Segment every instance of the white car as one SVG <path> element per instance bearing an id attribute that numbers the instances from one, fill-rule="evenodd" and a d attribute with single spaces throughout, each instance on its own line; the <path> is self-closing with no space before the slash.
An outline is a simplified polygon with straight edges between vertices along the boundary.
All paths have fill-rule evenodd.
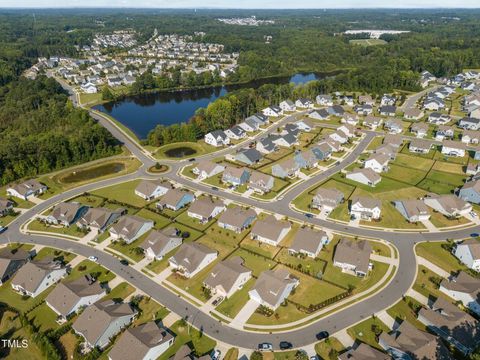
<path id="1" fill-rule="evenodd" d="M 475 211 L 471 211 L 469 214 L 473 217 L 474 217 L 474 218 L 478 216 L 476 212 Z"/>
<path id="2" fill-rule="evenodd" d="M 89 255 L 88 260 L 95 262 L 98 262 L 98 257 L 94 256 L 90 256 Z"/>
<path id="3" fill-rule="evenodd" d="M 211 359 L 214 360 L 219 360 L 221 355 L 221 351 L 217 349 L 218 350 L 214 350 L 211 354 Z"/>

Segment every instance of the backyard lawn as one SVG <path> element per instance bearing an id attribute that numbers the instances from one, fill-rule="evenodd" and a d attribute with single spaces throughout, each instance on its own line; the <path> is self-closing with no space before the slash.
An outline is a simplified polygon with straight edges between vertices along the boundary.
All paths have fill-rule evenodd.
<path id="1" fill-rule="evenodd" d="M 108 293 L 103 299 L 104 300 L 124 300 L 131 294 L 135 291 L 135 288 L 126 282 L 122 282 L 119 284 Z"/>
<path id="2" fill-rule="evenodd" d="M 445 299 L 449 299 L 448 296 L 439 291 L 438 285 L 443 278 L 438 275 L 420 264 L 418 272 L 417 278 L 412 288 L 428 298 L 433 297 L 435 298 L 442 297 Z"/>
<path id="3" fill-rule="evenodd" d="M 115 274 L 109 270 L 89 260 L 85 260 L 80 263 L 72 270 L 67 279 L 69 280 L 74 280 L 79 278 L 87 274 L 95 274 L 97 281 L 102 283 L 110 281 L 115 278 Z"/>
<path id="4" fill-rule="evenodd" d="M 96 195 L 116 201 L 120 203 L 124 203 L 129 204 L 135 207 L 142 207 L 147 204 L 147 201 L 140 197 L 135 194 L 135 189 L 142 180 L 139 179 L 135 180 L 118 184 L 104 188 L 92 192 L 93 195 Z"/>
<path id="5" fill-rule="evenodd" d="M 365 343 L 380 350 L 382 350 L 377 341 L 377 336 L 375 332 L 379 333 L 382 331 L 389 332 L 390 330 L 386 325 L 377 318 L 370 318 L 348 329 L 347 328 L 347 332 L 352 338 Z"/>
<path id="6" fill-rule="evenodd" d="M 35 257 L 35 260 L 39 260 L 44 259 L 47 257 L 51 257 L 57 260 L 61 260 L 63 263 L 67 263 L 73 260 L 76 256 L 75 254 L 64 251 L 57 250 L 52 248 L 44 247 L 39 251 Z"/>
<path id="7" fill-rule="evenodd" d="M 251 270 L 253 276 L 258 277 L 261 272 L 274 268 L 276 264 L 276 262 L 272 260 L 269 260 L 261 256 L 241 248 L 239 248 L 232 253 L 229 257 L 230 258 L 237 256 L 240 256 L 244 261 L 244 266 Z"/>
<path id="8" fill-rule="evenodd" d="M 140 246 L 148 235 L 148 232 L 136 240 L 129 244 L 123 241 L 114 241 L 109 244 L 108 248 L 115 250 L 123 254 L 127 257 L 137 262 L 141 261 L 144 257 L 143 251 Z"/>

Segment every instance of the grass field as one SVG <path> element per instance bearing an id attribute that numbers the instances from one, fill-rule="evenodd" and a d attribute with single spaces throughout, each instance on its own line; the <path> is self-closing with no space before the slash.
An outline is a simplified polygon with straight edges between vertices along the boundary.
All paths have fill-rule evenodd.
<path id="1" fill-rule="evenodd" d="M 67 279 L 69 280 L 74 280 L 79 278 L 87 274 L 96 274 L 97 281 L 102 283 L 107 282 L 115 278 L 115 274 L 111 272 L 107 269 L 98 264 L 95 263 L 89 260 L 85 260 L 80 263 L 74 268 L 72 270 Z"/>
<path id="2" fill-rule="evenodd" d="M 415 249 L 417 254 L 418 255 L 424 258 L 450 273 L 460 270 L 465 270 L 466 266 L 461 263 L 453 254 L 443 247 L 443 246 L 447 244 L 446 242 L 425 242 L 417 245 Z"/>
<path id="3" fill-rule="evenodd" d="M 415 312 L 411 307 L 420 307 L 421 305 L 419 302 L 412 298 L 408 296 L 398 302 L 393 306 L 387 310 L 387 313 L 398 322 L 407 321 L 418 328 L 424 331 L 426 330 L 426 326 L 418 320 Z"/>
<path id="4" fill-rule="evenodd" d="M 377 349 L 382 350 L 377 341 L 377 336 L 374 331 L 375 328 L 378 331 L 383 331 L 388 332 L 389 328 L 382 322 L 377 318 L 370 318 L 366 320 L 348 329 L 347 328 L 347 333 L 353 338 L 365 343 Z"/>
<path id="5" fill-rule="evenodd" d="M 141 181 L 140 179 L 122 183 L 108 187 L 97 190 L 91 193 L 94 195 L 96 195 L 113 200 L 121 203 L 125 203 L 136 207 L 141 207 L 146 205 L 147 203 L 144 199 L 136 195 L 134 191 L 137 186 Z"/>
<path id="6" fill-rule="evenodd" d="M 261 272 L 274 268 L 277 262 L 270 260 L 251 252 L 241 248 L 234 251 L 228 258 L 239 256 L 244 260 L 244 265 L 252 271 L 252 275 L 258 277 Z"/>
<path id="7" fill-rule="evenodd" d="M 337 359 L 336 355 L 345 350 L 344 346 L 334 337 L 330 337 L 324 341 L 320 342 L 315 345 L 315 350 L 317 354 L 322 359 Z"/>
<path id="8" fill-rule="evenodd" d="M 28 230 L 34 231 L 47 232 L 58 234 L 62 234 L 79 238 L 85 237 L 85 233 L 79 229 L 76 225 L 74 225 L 67 227 L 46 224 L 37 220 L 32 220 L 28 226 Z"/>
<path id="9" fill-rule="evenodd" d="M 249 299 L 248 293 L 255 283 L 256 279 L 252 278 L 244 285 L 242 289 L 234 293 L 231 297 L 224 300 L 216 309 L 216 310 L 225 315 L 233 319 L 243 307 L 247 303 Z"/>
<path id="10" fill-rule="evenodd" d="M 349 43 L 353 45 L 365 46 L 369 46 L 386 45 L 387 43 L 386 41 L 379 39 L 351 39 L 353 40 L 349 40 Z"/>
<path id="11" fill-rule="evenodd" d="M 74 259 L 76 256 L 75 254 L 64 251 L 57 250 L 52 248 L 44 247 L 39 251 L 35 257 L 35 260 L 39 260 L 43 259 L 47 257 L 51 257 L 64 263 L 67 263 Z"/>
<path id="12" fill-rule="evenodd" d="M 448 299 L 447 295 L 444 294 L 439 291 L 437 283 L 441 281 L 442 278 L 438 275 L 425 267 L 421 265 L 419 266 L 417 278 L 413 286 L 413 289 L 420 293 L 428 298 L 432 296 L 435 298 L 442 297 Z"/>
<path id="13" fill-rule="evenodd" d="M 108 293 L 103 299 L 105 300 L 109 299 L 116 300 L 124 300 L 131 294 L 135 291 L 135 288 L 126 282 L 123 282 L 119 284 Z"/>

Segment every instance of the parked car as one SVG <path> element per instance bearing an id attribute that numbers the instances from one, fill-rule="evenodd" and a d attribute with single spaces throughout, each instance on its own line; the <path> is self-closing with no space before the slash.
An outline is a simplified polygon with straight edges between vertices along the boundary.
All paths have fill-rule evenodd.
<path id="1" fill-rule="evenodd" d="M 304 215 L 308 218 L 313 218 L 313 214 L 309 213 L 307 213 Z"/>
<path id="2" fill-rule="evenodd" d="M 473 217 L 477 217 L 478 216 L 476 212 L 475 211 L 472 211 L 468 213 Z"/>
<path id="3" fill-rule="evenodd" d="M 98 257 L 94 256 L 89 256 L 88 259 L 89 260 L 93 262 L 98 262 Z"/>
<path id="4" fill-rule="evenodd" d="M 479 237 L 479 234 L 477 233 L 471 233 L 470 236 L 473 237 Z"/>
<path id="5" fill-rule="evenodd" d="M 258 350 L 261 351 L 273 351 L 273 347 L 271 343 L 260 343 L 258 346 Z"/>
<path id="6" fill-rule="evenodd" d="M 0 233 L 6 232 L 5 231 L 9 228 L 7 227 L 6 227 L 0 226 Z"/>
<path id="7" fill-rule="evenodd" d="M 121 259 L 120 262 L 122 265 L 127 266 L 129 265 L 129 262 L 127 260 L 123 259 Z"/>
<path id="8" fill-rule="evenodd" d="M 217 349 L 217 350 L 212 351 L 211 355 L 211 359 L 213 360 L 217 360 L 220 359 L 221 353 L 221 351 Z"/>
<path id="9" fill-rule="evenodd" d="M 321 340 L 325 339 L 329 337 L 329 333 L 326 331 L 323 331 L 319 332 L 316 336 L 317 340 Z"/>
<path id="10" fill-rule="evenodd" d="M 218 187 L 211 187 L 211 190 L 216 191 L 218 191 Z"/>
<path id="11" fill-rule="evenodd" d="M 192 162 L 193 162 L 197 159 L 194 158 L 191 158 L 187 161 Z"/>
<path id="12" fill-rule="evenodd" d="M 281 341 L 279 344 L 280 349 L 283 350 L 291 349 L 293 347 L 292 343 L 291 343 L 287 341 Z"/>
<path id="13" fill-rule="evenodd" d="M 225 297 L 221 296 L 217 298 L 212 302 L 213 307 L 214 306 L 216 306 L 220 304 L 224 299 L 224 298 Z"/>

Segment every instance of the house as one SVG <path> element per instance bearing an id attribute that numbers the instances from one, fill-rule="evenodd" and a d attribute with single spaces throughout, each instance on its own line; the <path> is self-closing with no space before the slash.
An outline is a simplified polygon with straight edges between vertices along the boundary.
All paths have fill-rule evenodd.
<path id="1" fill-rule="evenodd" d="M 414 153 L 427 154 L 431 151 L 432 144 L 430 141 L 421 139 L 413 139 L 409 144 L 409 151 Z"/>
<path id="2" fill-rule="evenodd" d="M 311 100 L 304 98 L 298 98 L 295 103 L 296 107 L 306 108 L 310 108 L 314 106 L 313 100 L 312 102 Z"/>
<path id="3" fill-rule="evenodd" d="M 296 105 L 293 101 L 289 100 L 283 100 L 279 105 L 279 106 L 282 110 L 283 111 L 295 111 L 296 109 Z"/>
<path id="4" fill-rule="evenodd" d="M 14 205 L 15 204 L 11 201 L 7 199 L 0 198 L 0 217 L 3 216 L 5 216 L 12 211 L 13 211 Z"/>
<path id="5" fill-rule="evenodd" d="M 274 216 L 270 215 L 264 219 L 258 220 L 253 226 L 250 234 L 252 239 L 274 246 L 277 246 L 285 237 L 291 229 L 291 223 L 277 220 Z"/>
<path id="6" fill-rule="evenodd" d="M 350 137 L 341 130 L 337 129 L 338 130 L 334 132 L 329 134 L 328 136 L 335 141 L 341 143 L 339 144 L 344 144 L 348 142 L 349 138 Z"/>
<path id="7" fill-rule="evenodd" d="M 22 249 L 23 248 L 14 249 L 7 247 L 2 248 L 4 249 L 0 249 L 0 286 L 4 283 L 9 279 L 24 265 L 31 259 L 32 254 Z"/>
<path id="8" fill-rule="evenodd" d="M 396 112 L 396 107 L 392 105 L 384 105 L 379 108 L 379 114 L 385 116 L 391 116 L 391 117 L 395 116 Z"/>
<path id="9" fill-rule="evenodd" d="M 399 134 L 403 132 L 403 125 L 401 121 L 396 119 L 391 118 L 387 120 L 386 120 L 384 125 L 384 129 L 388 131 L 391 134 Z"/>
<path id="10" fill-rule="evenodd" d="M 480 106 L 478 106 L 475 108 L 470 110 L 468 114 L 469 117 L 472 118 L 480 118 Z"/>
<path id="11" fill-rule="evenodd" d="M 299 280 L 293 276 L 285 269 L 277 269 L 275 270 L 268 270 L 261 273 L 254 286 L 249 292 L 249 297 L 260 305 L 265 306 L 274 310 L 278 308 L 285 300 L 289 296 L 293 289 L 299 285 Z"/>
<path id="12" fill-rule="evenodd" d="M 325 188 L 319 187 L 316 192 L 312 199 L 311 207 L 318 209 L 327 214 L 334 210 L 338 205 L 344 201 L 344 194 L 340 191 L 336 189 L 332 188 Z"/>
<path id="13" fill-rule="evenodd" d="M 462 133 L 461 142 L 467 144 L 478 144 L 480 141 L 480 131 L 470 130 L 464 130 Z"/>
<path id="14" fill-rule="evenodd" d="M 278 150 L 278 146 L 273 142 L 271 137 L 265 137 L 267 138 L 260 139 L 256 144 L 256 149 L 262 153 L 267 154 L 271 153 Z"/>
<path id="15" fill-rule="evenodd" d="M 146 220 L 140 217 L 131 215 L 128 215 L 123 217 L 115 224 L 111 227 L 109 231 L 110 235 L 113 240 L 122 240 L 129 244 L 136 240 L 152 228 L 154 224 L 154 222 L 150 220 Z"/>
<path id="16" fill-rule="evenodd" d="M 442 145 L 441 153 L 448 156 L 457 157 L 464 157 L 465 155 L 466 148 L 465 144 L 458 142 L 450 140 L 445 140 Z"/>
<path id="17" fill-rule="evenodd" d="M 332 105 L 327 108 L 327 112 L 331 115 L 342 117 L 345 112 L 342 106 L 338 105 Z"/>
<path id="18" fill-rule="evenodd" d="M 228 298 L 243 287 L 247 281 L 251 279 L 252 275 L 252 271 L 244 266 L 244 261 L 240 256 L 236 256 L 222 261 L 215 265 L 215 266 L 204 281 L 203 285 L 210 290 L 212 295 L 219 295 Z"/>
<path id="19" fill-rule="evenodd" d="M 92 348 L 96 347 L 103 349 L 107 347 L 112 337 L 116 335 L 132 321 L 137 313 L 126 303 L 116 303 L 111 300 L 106 300 L 97 302 L 87 307 L 79 316 L 72 325 L 72 328 L 76 333 L 84 338 L 88 347 Z"/>
<path id="20" fill-rule="evenodd" d="M 359 95 L 358 98 L 358 103 L 360 104 L 364 104 L 372 106 L 376 103 L 375 102 L 370 95 Z"/>
<path id="21" fill-rule="evenodd" d="M 391 106 L 395 105 L 396 101 L 396 99 L 394 96 L 386 94 L 384 94 L 381 99 L 380 105 L 383 106 Z"/>
<path id="22" fill-rule="evenodd" d="M 11 185 L 6 188 L 7 195 L 16 197 L 27 201 L 30 196 L 37 196 L 43 194 L 47 190 L 47 186 L 44 185 L 35 180 L 32 179 L 19 184 Z"/>
<path id="23" fill-rule="evenodd" d="M 260 126 L 264 124 L 266 120 L 259 119 L 258 117 L 254 115 L 245 119 L 244 121 L 238 124 L 245 132 L 252 132 L 257 131 L 260 127 Z"/>
<path id="24" fill-rule="evenodd" d="M 372 105 L 365 104 L 363 105 L 356 105 L 353 109 L 357 114 L 367 116 L 365 115 L 369 115 L 373 113 L 373 109 Z"/>
<path id="25" fill-rule="evenodd" d="M 156 206 L 157 208 L 162 209 L 166 208 L 173 211 L 177 211 L 186 206 L 190 203 L 194 201 L 195 198 L 193 193 L 179 189 L 169 189 L 165 195 L 159 201 Z"/>
<path id="26" fill-rule="evenodd" d="M 171 333 L 165 328 L 158 325 L 154 320 L 135 327 L 129 328 L 125 331 L 115 343 L 108 355 L 109 360 L 153 360 L 158 358 L 168 350 L 173 344 L 175 339 Z"/>
<path id="27" fill-rule="evenodd" d="M 252 171 L 248 184 L 248 189 L 250 189 L 257 193 L 262 194 L 266 194 L 272 190 L 275 182 L 274 178 L 270 175 L 257 171 Z"/>
<path id="28" fill-rule="evenodd" d="M 385 143 L 385 139 L 390 135 L 386 135 L 384 140 L 384 144 L 375 149 L 374 152 L 376 154 L 383 154 L 387 155 L 390 159 L 391 160 L 395 160 L 397 153 L 399 149 L 391 144 L 389 143 Z"/>
<path id="29" fill-rule="evenodd" d="M 283 178 L 293 178 L 297 177 L 300 171 L 300 167 L 298 163 L 292 158 L 287 158 L 287 159 L 278 164 L 273 165 L 272 168 L 272 175 L 276 177 Z"/>
<path id="30" fill-rule="evenodd" d="M 57 225 L 61 225 L 65 227 L 68 227 L 77 221 L 81 217 L 85 214 L 88 209 L 89 208 L 77 202 L 73 202 L 67 203 L 68 202 L 63 202 L 54 206 L 53 210 L 51 212 L 45 219 L 48 223 Z"/>
<path id="31" fill-rule="evenodd" d="M 472 205 L 468 203 L 462 199 L 452 194 L 445 195 L 432 195 L 424 198 L 425 204 L 433 209 L 450 218 L 456 218 L 467 215 L 468 213 L 472 211 Z"/>
<path id="32" fill-rule="evenodd" d="M 435 335 L 420 330 L 405 319 L 398 327 L 389 334 L 385 331 L 380 334 L 378 342 L 383 349 L 395 359 L 413 360 L 420 359 L 452 360 L 452 358 L 448 350 L 441 340 Z"/>
<path id="33" fill-rule="evenodd" d="M 425 114 L 422 110 L 415 108 L 410 108 L 405 110 L 404 115 L 403 115 L 405 119 L 412 120 L 420 120 Z"/>
<path id="34" fill-rule="evenodd" d="M 381 213 L 381 201 L 377 199 L 369 197 L 355 197 L 351 200 L 350 209 L 350 213 L 352 217 L 356 219 L 360 219 L 366 221 L 376 220 L 380 219 Z"/>
<path id="35" fill-rule="evenodd" d="M 460 119 L 458 123 L 458 126 L 463 129 L 468 130 L 480 130 L 480 119 L 476 118 L 473 118 L 465 117 L 461 119 Z"/>
<path id="36" fill-rule="evenodd" d="M 318 105 L 325 106 L 332 106 L 333 104 L 333 100 L 331 95 L 326 95 L 322 94 L 316 96 L 316 102 Z"/>
<path id="37" fill-rule="evenodd" d="M 451 120 L 450 116 L 446 114 L 443 114 L 439 112 L 433 112 L 429 114 L 428 118 L 428 122 L 439 125 L 444 125 L 450 122 Z"/>
<path id="38" fill-rule="evenodd" d="M 368 115 L 363 121 L 362 125 L 372 130 L 376 130 L 383 122 L 383 119 L 381 118 L 370 115 Z"/>
<path id="39" fill-rule="evenodd" d="M 464 264 L 465 264 L 468 268 L 480 273 L 480 241 L 473 239 L 468 239 L 456 245 L 454 252 L 455 257 L 456 257 Z"/>
<path id="40" fill-rule="evenodd" d="M 52 258 L 45 258 L 41 260 L 28 262 L 19 269 L 11 281 L 11 285 L 14 290 L 25 296 L 29 296 L 34 298 L 40 294 L 50 286 L 54 284 L 67 274 L 67 270 L 65 266 L 63 266 L 61 262 L 53 260 Z"/>
<path id="41" fill-rule="evenodd" d="M 225 205 L 222 201 L 213 199 L 206 197 L 201 197 L 193 202 L 190 206 L 187 211 L 187 215 L 192 218 L 199 219 L 200 223 L 204 224 L 208 222 L 221 213 L 226 209 Z"/>
<path id="42" fill-rule="evenodd" d="M 435 139 L 438 141 L 442 141 L 446 139 L 452 139 L 454 135 L 454 130 L 452 127 L 443 125 L 439 125 L 435 133 Z"/>
<path id="43" fill-rule="evenodd" d="M 235 161 L 243 163 L 247 165 L 251 165 L 257 163 L 262 159 L 262 155 L 259 151 L 254 148 L 245 148 L 240 150 L 235 154 L 234 159 Z"/>
<path id="44" fill-rule="evenodd" d="M 402 136 L 393 134 L 386 134 L 383 140 L 383 144 L 386 144 L 398 149 L 403 145 L 403 140 Z"/>
<path id="45" fill-rule="evenodd" d="M 464 306 L 480 316 L 480 279 L 474 277 L 461 270 L 457 275 L 453 276 L 448 279 L 443 279 L 440 284 L 439 290 L 447 295 L 456 301 L 460 301 Z"/>
<path id="46" fill-rule="evenodd" d="M 182 244 L 177 252 L 169 260 L 169 265 L 178 273 L 187 278 L 191 278 L 215 260 L 218 256 L 218 252 L 209 248 L 202 244 L 194 242 L 187 242 Z"/>
<path id="47" fill-rule="evenodd" d="M 349 240 L 343 238 L 336 244 L 333 260 L 333 265 L 341 268 L 343 272 L 352 272 L 357 276 L 363 277 L 367 275 L 370 269 L 370 256 L 372 249 L 368 241 L 364 240 Z"/>
<path id="48" fill-rule="evenodd" d="M 288 132 L 282 136 L 270 136 L 271 140 L 272 139 L 273 144 L 284 147 L 289 147 L 289 148 L 295 145 L 299 145 L 299 142 L 295 134 L 291 132 Z"/>
<path id="49" fill-rule="evenodd" d="M 313 258 L 317 257 L 324 245 L 328 244 L 330 240 L 327 234 L 323 231 L 318 231 L 305 227 L 299 229 L 295 235 L 291 245 L 288 250 L 290 254 L 294 255 L 298 254 L 302 254 L 307 256 Z"/>
<path id="50" fill-rule="evenodd" d="M 388 156 L 384 154 L 373 154 L 365 161 L 364 165 L 365 169 L 371 169 L 377 173 L 385 172 L 388 171 L 388 164 L 390 160 L 389 156 Z"/>
<path id="51" fill-rule="evenodd" d="M 314 168 L 318 166 L 318 159 L 316 154 L 310 149 L 308 150 L 302 151 L 296 151 L 293 157 L 294 161 L 297 163 L 300 168 L 305 169 L 309 169 Z"/>
<path id="52" fill-rule="evenodd" d="M 66 320 L 71 315 L 101 299 L 102 297 L 106 295 L 106 290 L 96 281 L 88 276 L 82 276 L 75 280 L 66 282 L 60 282 L 46 298 L 45 302 L 61 319 Z"/>
<path id="53" fill-rule="evenodd" d="M 219 218 L 217 224 L 219 227 L 233 231 L 237 233 L 241 232 L 250 226 L 256 218 L 257 216 L 256 212 L 252 209 L 244 209 L 240 207 L 236 206 L 227 209 Z"/>
<path id="54" fill-rule="evenodd" d="M 215 147 L 226 146 L 230 144 L 230 138 L 226 135 L 224 131 L 220 130 L 215 130 L 209 133 L 207 133 L 204 137 L 204 142 Z"/>
<path id="55" fill-rule="evenodd" d="M 360 343 L 357 347 L 349 349 L 349 350 L 343 353 L 338 356 L 338 360 L 388 360 L 392 358 L 388 355 L 378 350 L 371 346 L 364 343 Z"/>
<path id="56" fill-rule="evenodd" d="M 345 105 L 350 106 L 354 106 L 354 100 L 353 96 L 348 95 L 344 95 L 341 99 Z"/>
<path id="57" fill-rule="evenodd" d="M 278 117 L 282 115 L 283 115 L 283 111 L 280 107 L 276 106 L 271 106 L 262 110 L 262 112 L 265 116 L 272 117 Z"/>
<path id="58" fill-rule="evenodd" d="M 332 152 L 338 152 L 342 150 L 343 150 L 342 144 L 340 144 L 340 143 L 329 136 L 325 136 L 318 142 L 319 146 L 323 145 L 322 144 L 322 143 L 326 143 L 330 148 Z"/>
<path id="59" fill-rule="evenodd" d="M 466 174 L 471 175 L 476 175 L 479 171 L 480 170 L 479 165 L 475 163 L 469 162 L 467 165 L 466 170 Z"/>
<path id="60" fill-rule="evenodd" d="M 93 94 L 98 92 L 96 91 L 98 91 L 96 86 L 90 82 L 86 82 L 80 86 L 81 90 L 82 91 L 87 94 Z"/>
<path id="61" fill-rule="evenodd" d="M 439 109 L 443 109 L 445 106 L 444 102 L 440 99 L 435 97 L 427 97 L 423 103 L 423 105 L 424 109 L 432 111 L 438 111 Z"/>
<path id="62" fill-rule="evenodd" d="M 124 214 L 125 210 L 122 207 L 116 210 L 112 210 L 104 208 L 88 208 L 87 212 L 77 221 L 77 226 L 84 229 L 90 229 L 99 232 L 103 232 L 121 216 Z"/>
<path id="63" fill-rule="evenodd" d="M 218 174 L 224 171 L 226 169 L 223 165 L 215 163 L 215 162 L 207 160 L 201 160 L 192 170 L 193 174 L 197 175 L 197 179 L 199 180 L 203 180 L 209 178 Z"/>
<path id="64" fill-rule="evenodd" d="M 349 124 L 342 124 L 336 129 L 339 131 L 340 131 L 346 135 L 349 139 L 355 137 L 355 133 L 356 131 L 354 126 Z"/>
<path id="65" fill-rule="evenodd" d="M 297 128 L 299 130 L 303 132 L 309 132 L 311 131 L 313 126 L 311 125 L 312 123 L 312 121 L 308 119 L 304 119 L 306 120 L 301 120 L 296 122 L 295 125 Z"/>
<path id="66" fill-rule="evenodd" d="M 346 178 L 363 184 L 366 185 L 374 187 L 376 185 L 381 181 L 381 176 L 373 170 L 368 168 L 356 168 L 350 172 L 345 175 Z"/>
<path id="67" fill-rule="evenodd" d="M 442 338 L 456 347 L 459 351 L 465 355 L 469 355 L 480 343 L 480 323 L 471 316 L 454 305 L 441 298 L 437 298 L 429 307 L 420 309 L 417 317 L 420 322 L 427 326 L 429 330 Z"/>
<path id="68" fill-rule="evenodd" d="M 350 125 L 355 126 L 358 124 L 359 120 L 357 116 L 352 114 L 346 113 L 342 116 L 341 123 L 345 123 Z"/>
<path id="69" fill-rule="evenodd" d="M 429 126 L 425 123 L 419 122 L 421 123 L 415 123 L 411 125 L 410 130 L 411 132 L 415 134 L 417 138 L 422 138 L 426 136 L 428 132 L 429 128 Z"/>
<path id="70" fill-rule="evenodd" d="M 459 190 L 458 195 L 460 198 L 471 203 L 478 204 L 480 204 L 480 180 L 473 180 L 465 183 L 461 189 Z"/>
<path id="71" fill-rule="evenodd" d="M 311 148 L 310 150 L 315 156 L 319 161 L 323 161 L 329 159 L 331 155 L 332 151 L 332 147 L 326 142 L 322 142 L 317 145 Z"/>
<path id="72" fill-rule="evenodd" d="M 147 259 L 163 260 L 164 256 L 178 247 L 182 244 L 182 239 L 177 233 L 177 229 L 168 229 L 160 231 L 156 230 L 152 230 L 147 237 L 140 246 L 143 249 Z"/>
<path id="73" fill-rule="evenodd" d="M 222 182 L 233 185 L 234 186 L 239 186 L 247 183 L 249 179 L 250 175 L 250 172 L 245 168 L 238 168 L 230 166 L 226 166 L 224 171 L 222 175 Z"/>
<path id="74" fill-rule="evenodd" d="M 238 125 L 236 125 L 231 128 L 226 130 L 225 131 L 225 135 L 226 133 L 227 137 L 234 140 L 238 140 L 246 137 L 246 134 L 244 129 Z"/>
<path id="75" fill-rule="evenodd" d="M 308 117 L 313 119 L 320 120 L 328 120 L 328 118 L 330 115 L 327 110 L 323 109 L 318 109 L 320 110 L 312 110 L 308 112 Z"/>
<path id="76" fill-rule="evenodd" d="M 394 201 L 395 208 L 411 223 L 416 223 L 416 222 L 429 220 L 430 216 L 428 209 L 425 204 L 421 200 L 413 199 L 408 199 L 406 200 L 400 200 Z"/>

